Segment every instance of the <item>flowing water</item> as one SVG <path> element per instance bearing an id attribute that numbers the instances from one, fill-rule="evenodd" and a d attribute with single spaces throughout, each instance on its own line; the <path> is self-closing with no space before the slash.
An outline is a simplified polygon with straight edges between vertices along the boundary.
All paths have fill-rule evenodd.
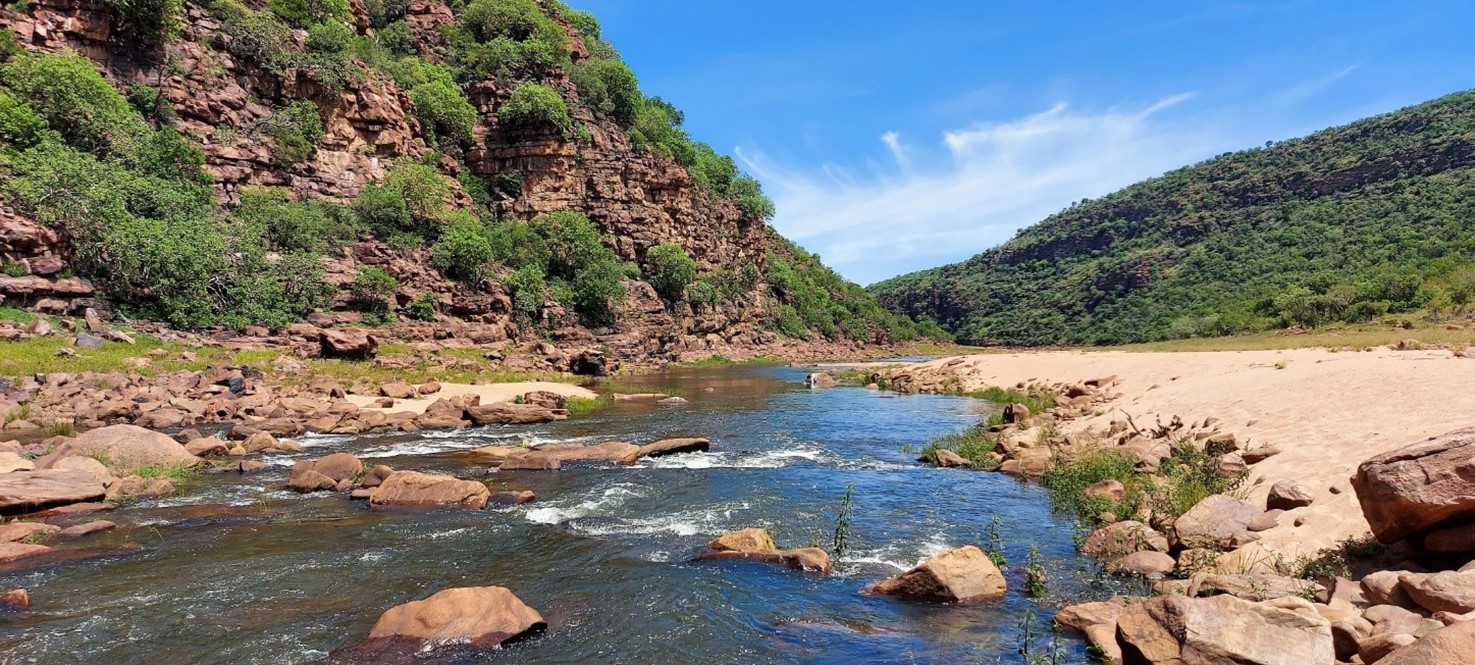
<path id="1" fill-rule="evenodd" d="M 536 503 L 492 510 L 372 510 L 341 495 L 301 496 L 278 490 L 293 457 L 268 458 L 274 469 L 254 476 L 206 476 L 185 494 L 116 511 L 119 530 L 83 542 L 103 555 L 0 576 L 0 589 L 24 587 L 32 594 L 32 612 L 0 616 L 0 661 L 52 663 L 308 663 L 364 636 L 382 610 L 454 586 L 505 585 L 549 620 L 543 636 L 454 662 L 533 663 L 1017 663 L 1028 614 L 1034 616 L 1035 649 L 1047 648 L 1050 604 L 1023 598 L 1023 563 L 1032 545 L 1050 565 L 1053 592 L 1069 596 L 1092 585 L 1085 564 L 1076 559 L 1071 520 L 1051 513 L 1042 490 L 999 474 L 924 468 L 914 462 L 915 449 L 931 437 L 973 424 L 986 404 L 965 398 L 897 395 L 851 388 L 808 391 L 800 369 L 745 366 L 682 370 L 634 379 L 642 389 L 683 394 L 688 404 L 618 403 L 606 411 L 551 425 L 360 437 L 307 437 L 308 457 L 344 450 L 393 467 L 479 477 L 486 472 L 457 450 L 516 441 L 647 441 L 674 436 L 710 436 L 712 452 L 644 460 L 640 465 L 488 474 L 493 489 L 534 489 Z M 861 589 L 949 547 L 982 543 L 994 514 L 1002 517 L 1010 588 L 1007 600 L 973 607 L 933 606 L 865 595 Z M 751 562 L 691 562 L 711 536 L 741 527 L 766 526 L 782 546 L 832 545 L 835 512 L 852 483 L 855 497 L 849 549 L 827 578 Z M 1085 650 L 1074 638 L 1061 638 L 1062 662 L 1084 662 Z"/>

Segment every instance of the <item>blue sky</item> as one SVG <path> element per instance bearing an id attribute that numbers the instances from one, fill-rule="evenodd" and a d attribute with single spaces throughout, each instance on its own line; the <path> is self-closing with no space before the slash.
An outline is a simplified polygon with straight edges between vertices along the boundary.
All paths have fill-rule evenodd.
<path id="1" fill-rule="evenodd" d="M 605 35 L 624 55 L 648 94 L 660 95 L 685 110 L 689 133 L 732 155 L 763 184 L 780 209 L 774 225 L 851 279 L 865 285 L 891 276 L 968 258 L 1080 198 L 1099 196 L 1144 178 L 1221 153 L 1299 135 L 1475 86 L 1475 52 L 1469 31 L 1475 26 L 1475 1 L 1126 2 L 876 2 L 868 0 L 576 0 L 571 4 L 599 15 Z"/>

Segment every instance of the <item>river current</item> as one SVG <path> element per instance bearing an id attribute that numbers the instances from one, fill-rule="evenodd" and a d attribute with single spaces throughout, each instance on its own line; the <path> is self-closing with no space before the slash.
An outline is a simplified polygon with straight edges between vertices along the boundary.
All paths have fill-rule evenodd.
<path id="1" fill-rule="evenodd" d="M 1023 565 L 1033 546 L 1047 567 L 1056 599 L 1092 591 L 1090 567 L 1076 556 L 1071 518 L 1051 513 L 1044 490 L 1000 474 L 927 468 L 915 463 L 916 451 L 932 437 L 973 425 L 990 405 L 969 398 L 901 395 L 855 388 L 806 389 L 803 370 L 769 365 L 675 370 L 625 381 L 621 388 L 680 394 L 687 403 L 619 402 L 607 410 L 550 425 L 354 437 L 306 436 L 307 454 L 265 458 L 273 467 L 260 475 L 205 476 L 181 494 L 104 514 L 121 528 L 86 542 L 104 555 L 28 571 L 0 573 L 0 589 L 27 588 L 34 609 L 0 618 L 0 661 L 8 663 L 305 663 L 363 637 L 384 609 L 455 586 L 504 585 L 545 616 L 550 628 L 541 636 L 476 656 L 430 657 L 425 662 L 546 663 L 1016 663 L 1028 632 L 1034 654 L 1050 649 L 1051 600 L 1023 596 Z M 279 489 L 294 460 L 342 451 L 394 467 L 489 479 L 493 489 L 531 489 L 539 496 L 533 504 L 484 510 L 374 510 L 341 494 L 302 496 Z M 924 605 L 862 594 L 863 588 L 953 546 L 983 544 L 996 514 L 1007 557 L 1008 598 L 975 607 Z M 568 467 L 561 471 L 490 473 L 460 451 L 498 443 L 626 441 L 640 443 L 676 436 L 709 436 L 712 452 L 647 459 L 634 467 Z M 713 536 L 742 527 L 765 526 L 783 547 L 832 546 L 836 513 L 849 486 L 853 487 L 851 534 L 832 575 L 823 577 L 752 562 L 691 562 Z M 1063 664 L 1086 661 L 1080 640 L 1062 635 L 1054 645 Z"/>

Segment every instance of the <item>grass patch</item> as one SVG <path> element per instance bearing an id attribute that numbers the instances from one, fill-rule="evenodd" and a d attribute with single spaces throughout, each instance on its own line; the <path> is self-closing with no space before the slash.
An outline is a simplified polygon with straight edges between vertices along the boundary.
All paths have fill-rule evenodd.
<path id="1" fill-rule="evenodd" d="M 1028 408 L 1031 413 L 1037 414 L 1056 406 L 1057 400 L 1056 396 L 1052 393 L 1038 391 L 1030 392 L 1023 392 L 1016 390 L 997 387 L 991 387 L 981 391 L 957 393 L 970 397 L 1000 404 L 1022 404 Z"/>
<path id="2" fill-rule="evenodd" d="M 200 477 L 200 472 L 194 467 L 181 464 L 150 464 L 138 468 L 134 474 L 146 479 L 164 478 L 169 480 L 177 486 L 188 483 Z"/>
<path id="3" fill-rule="evenodd" d="M 1120 519 L 1137 519 L 1150 512 L 1154 525 L 1164 525 L 1172 522 L 1208 496 L 1232 492 L 1243 483 L 1246 473 L 1228 474 L 1219 468 L 1220 457 L 1205 453 L 1188 442 L 1178 442 L 1173 447 L 1171 456 L 1162 462 L 1157 475 L 1138 470 L 1136 459 L 1119 449 L 1097 448 L 1077 452 L 1058 460 L 1046 474 L 1043 481 L 1055 509 L 1074 513 L 1081 519 L 1095 524 L 1102 513 L 1109 513 Z M 1087 494 L 1088 487 L 1107 480 L 1121 481 L 1125 491 L 1121 500 Z"/>
<path id="4" fill-rule="evenodd" d="M 5 306 L 0 308 L 0 320 L 5 320 L 12 321 L 24 324 L 33 321 L 38 317 L 33 312 L 13 307 Z"/>
<path id="5" fill-rule="evenodd" d="M 998 446 L 997 436 L 990 433 L 983 427 L 971 427 L 965 430 L 936 437 L 922 448 L 919 454 L 919 460 L 931 464 L 937 464 L 937 451 L 944 449 L 951 451 L 972 463 L 975 468 L 984 469 L 994 469 L 1000 464 L 997 458 L 991 455 Z"/>
<path id="6" fill-rule="evenodd" d="M 595 398 L 568 397 L 566 407 L 571 416 L 581 416 L 596 413 L 609 408 L 614 404 L 614 397 L 612 393 L 607 393 Z"/>
<path id="7" fill-rule="evenodd" d="M 693 361 L 682 362 L 677 366 L 684 367 L 694 367 L 698 368 L 707 367 L 725 367 L 737 364 L 737 362 L 722 355 L 714 355 L 707 358 Z"/>

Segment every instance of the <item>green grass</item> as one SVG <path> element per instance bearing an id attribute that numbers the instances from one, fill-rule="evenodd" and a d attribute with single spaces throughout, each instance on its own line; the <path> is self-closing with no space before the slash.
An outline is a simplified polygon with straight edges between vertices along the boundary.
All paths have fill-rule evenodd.
<path id="1" fill-rule="evenodd" d="M 1228 475 L 1219 469 L 1219 457 L 1206 454 L 1187 442 L 1179 442 L 1155 475 L 1139 470 L 1134 459 L 1122 450 L 1113 448 L 1097 448 L 1079 451 L 1057 460 L 1043 478 L 1053 508 L 1073 513 L 1086 522 L 1097 523 L 1102 513 L 1110 513 L 1120 520 L 1137 519 L 1150 512 L 1154 524 L 1168 524 L 1210 495 L 1234 492 L 1242 483 L 1246 474 Z M 1117 480 L 1123 484 L 1125 491 L 1121 502 L 1086 494 L 1086 488 L 1106 480 Z"/>
<path id="2" fill-rule="evenodd" d="M 179 464 L 149 464 L 136 469 L 135 474 L 145 479 L 164 478 L 169 480 L 177 486 L 194 481 L 200 477 L 200 473 L 195 467 Z"/>
<path id="3" fill-rule="evenodd" d="M 570 416 L 581 416 L 599 412 L 608 408 L 614 404 L 614 397 L 612 393 L 605 393 L 596 398 L 569 397 L 567 401 L 567 406 Z"/>
<path id="4" fill-rule="evenodd" d="M 24 324 L 29 323 L 37 318 L 35 314 L 26 310 L 8 306 L 0 307 L 0 320 L 6 320 L 13 321 Z"/>
<path id="5" fill-rule="evenodd" d="M 703 359 L 679 363 L 679 367 L 694 367 L 698 368 L 705 367 L 723 367 L 735 365 L 737 362 L 722 355 L 714 355 Z"/>
<path id="6" fill-rule="evenodd" d="M 949 450 L 972 463 L 976 469 L 994 469 L 999 465 L 990 455 L 998 446 L 998 438 L 984 428 L 975 426 L 959 432 L 942 435 L 933 439 L 920 450 L 919 459 L 927 463 L 937 464 L 937 451 L 941 449 Z"/>

